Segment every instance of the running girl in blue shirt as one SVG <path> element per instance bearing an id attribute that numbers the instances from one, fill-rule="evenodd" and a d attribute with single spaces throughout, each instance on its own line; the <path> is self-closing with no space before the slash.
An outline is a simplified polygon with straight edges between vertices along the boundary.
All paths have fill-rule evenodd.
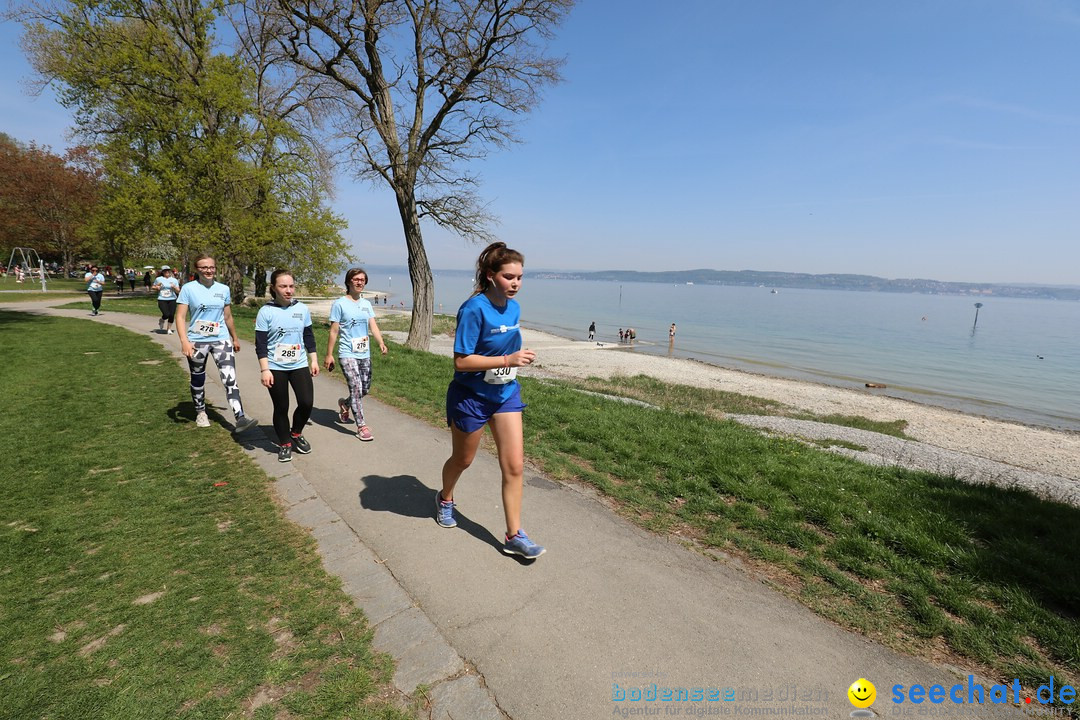
<path id="1" fill-rule="evenodd" d="M 370 441 L 374 439 L 363 412 L 362 398 L 369 393 L 371 382 L 371 364 L 369 342 L 369 333 L 374 336 L 383 355 L 387 354 L 387 349 L 375 319 L 371 303 L 361 296 L 368 279 L 366 271 L 361 268 L 353 268 L 347 271 L 345 278 L 346 295 L 335 301 L 331 308 L 329 336 L 325 364 L 326 370 L 332 370 L 334 366 L 333 352 L 336 344 L 340 362 L 350 393 L 349 398 L 339 398 L 339 419 L 344 423 L 348 423 L 350 410 L 354 416 L 357 427 L 357 437 L 362 441 Z"/>
<path id="2" fill-rule="evenodd" d="M 176 321 L 182 352 L 188 359 L 191 381 L 191 393 L 196 412 L 196 424 L 200 427 L 209 427 L 210 423 L 206 413 L 205 396 L 206 364 L 211 355 L 217 365 L 228 403 L 235 417 L 234 433 L 238 433 L 257 425 L 257 419 L 244 415 L 237 379 L 234 353 L 240 351 L 240 344 L 236 335 L 231 308 L 231 293 L 228 286 L 215 281 L 216 265 L 213 256 L 202 254 L 195 259 L 197 281 L 184 284 L 177 300 Z"/>
<path id="3" fill-rule="evenodd" d="M 159 321 L 159 332 L 167 332 L 167 334 L 173 334 L 172 326 L 175 318 L 177 299 L 180 289 L 180 283 L 173 275 L 170 266 L 164 265 L 160 274 L 153 283 L 153 287 L 159 288 L 157 299 L 161 317 Z"/>
<path id="4" fill-rule="evenodd" d="M 87 291 L 92 303 L 92 314 L 93 316 L 99 315 L 105 280 L 104 276 L 100 273 L 97 266 L 91 266 L 88 272 L 85 274 L 84 279 L 87 283 Z"/>
<path id="5" fill-rule="evenodd" d="M 312 378 L 320 373 L 310 312 L 304 304 L 294 300 L 295 282 L 292 273 L 280 267 L 271 274 L 270 282 L 271 302 L 259 309 L 255 324 L 256 350 L 261 369 L 261 382 L 269 391 L 274 407 L 273 422 L 279 445 L 278 462 L 291 462 L 293 450 L 301 454 L 311 453 L 312 447 L 302 434 L 312 412 L 314 393 Z M 297 405 L 290 424 L 289 413 L 289 389 L 290 385 L 296 395 Z"/>
<path id="6" fill-rule="evenodd" d="M 476 454 L 485 424 L 490 426 L 495 441 L 502 477 L 502 497 L 506 526 L 504 552 L 534 559 L 545 552 L 545 548 L 534 543 L 520 526 L 524 460 L 522 413 L 524 408 L 516 375 L 518 368 L 532 364 L 535 358 L 533 350 L 521 349 L 520 308 L 515 299 L 522 282 L 524 257 L 500 241 L 488 246 L 478 257 L 474 294 L 459 308 L 454 349 L 455 374 L 447 393 L 447 422 L 452 432 L 452 453 L 442 469 L 442 490 L 436 495 L 436 520 L 442 527 L 455 527 L 453 493 L 460 476 L 471 464 Z"/>

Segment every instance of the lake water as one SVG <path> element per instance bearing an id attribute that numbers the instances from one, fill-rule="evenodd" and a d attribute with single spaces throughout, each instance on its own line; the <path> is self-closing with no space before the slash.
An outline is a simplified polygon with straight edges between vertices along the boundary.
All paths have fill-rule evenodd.
<path id="1" fill-rule="evenodd" d="M 760 373 L 863 389 L 867 381 L 889 386 L 874 392 L 1003 419 L 1080 431 L 1080 302 L 800 289 L 749 287 L 561 280 L 530 277 L 527 272 L 520 299 L 523 325 L 571 338 L 586 339 L 589 322 L 596 321 L 598 341 L 617 342 L 617 329 L 633 326 L 637 333 L 635 352 L 667 354 Z M 471 291 L 471 272 L 436 271 L 436 311 L 453 314 Z M 406 269 L 369 267 L 371 289 L 390 290 L 394 300 L 412 304 Z M 679 327 L 674 345 L 669 351 L 667 330 L 672 321 Z M 975 302 L 983 302 L 975 328 Z"/>

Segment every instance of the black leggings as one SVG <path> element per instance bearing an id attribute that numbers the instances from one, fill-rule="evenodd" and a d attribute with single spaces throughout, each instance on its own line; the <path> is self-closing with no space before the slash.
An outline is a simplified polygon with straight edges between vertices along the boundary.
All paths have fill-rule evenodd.
<path id="1" fill-rule="evenodd" d="M 312 376 L 308 367 L 289 371 L 271 370 L 274 381 L 273 387 L 268 388 L 274 406 L 273 417 L 273 425 L 280 444 L 291 443 L 291 433 L 301 434 L 309 419 L 312 411 L 314 396 Z M 289 415 L 289 388 L 290 384 L 296 394 L 297 406 L 290 426 Z"/>
<path id="2" fill-rule="evenodd" d="M 161 319 L 173 324 L 177 300 L 160 300 L 159 298 L 158 303 L 159 309 L 161 313 Z"/>
<path id="3" fill-rule="evenodd" d="M 102 297 L 104 291 L 102 290 L 100 291 L 88 291 L 88 293 L 92 302 L 93 309 L 96 313 L 100 308 Z"/>

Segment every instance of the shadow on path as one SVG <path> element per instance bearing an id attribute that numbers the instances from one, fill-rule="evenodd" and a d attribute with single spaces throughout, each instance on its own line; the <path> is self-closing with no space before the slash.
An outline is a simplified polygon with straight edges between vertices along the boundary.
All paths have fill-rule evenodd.
<path id="1" fill-rule="evenodd" d="M 435 490 L 425 485 L 413 476 L 403 475 L 392 477 L 376 476 L 372 475 L 362 478 L 365 487 L 358 495 L 361 505 L 365 509 L 380 512 L 390 512 L 407 517 L 424 518 L 434 523 Z M 462 530 L 476 539 L 491 546 L 501 554 L 502 543 L 485 527 L 473 521 L 457 510 L 456 515 L 458 523 L 457 529 Z"/>

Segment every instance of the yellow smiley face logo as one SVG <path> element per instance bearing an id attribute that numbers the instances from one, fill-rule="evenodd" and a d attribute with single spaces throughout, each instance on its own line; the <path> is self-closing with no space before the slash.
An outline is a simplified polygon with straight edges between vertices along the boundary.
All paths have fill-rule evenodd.
<path id="1" fill-rule="evenodd" d="M 848 696 L 849 700 L 854 707 L 862 709 L 870 707 L 876 698 L 876 689 L 874 685 L 863 677 L 852 683 L 848 690 Z"/>

